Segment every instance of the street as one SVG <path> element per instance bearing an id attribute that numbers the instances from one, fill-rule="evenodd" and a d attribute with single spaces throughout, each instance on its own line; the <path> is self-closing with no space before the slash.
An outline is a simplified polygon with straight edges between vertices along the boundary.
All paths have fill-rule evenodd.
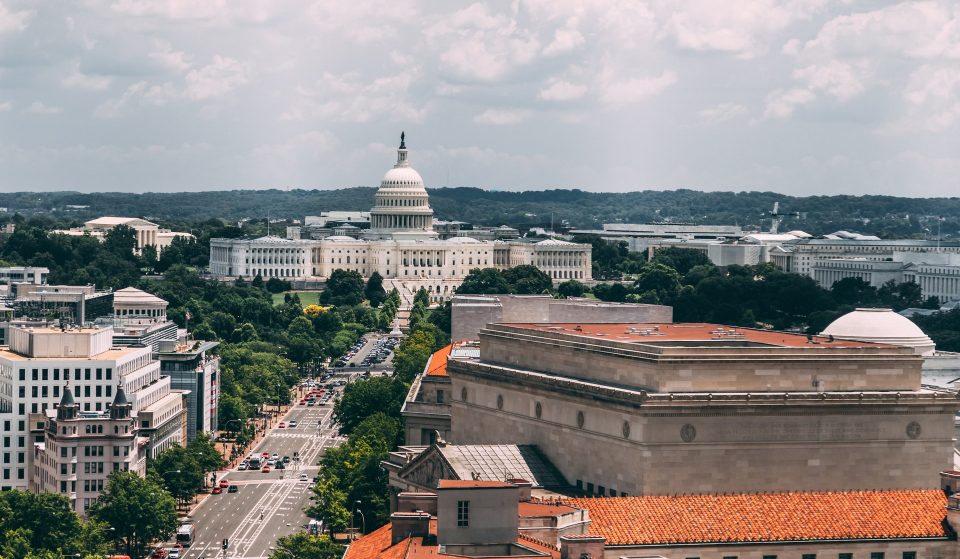
<path id="1" fill-rule="evenodd" d="M 258 471 L 239 471 L 219 472 L 218 477 L 238 486 L 239 492 L 210 495 L 193 511 L 194 543 L 183 556 L 188 559 L 231 557 L 249 559 L 269 557 L 270 549 L 278 538 L 303 530 L 308 520 L 303 510 L 309 503 L 313 478 L 318 472 L 317 463 L 324 448 L 339 445 L 342 440 L 329 425 L 333 404 L 332 398 L 327 405 L 314 407 L 295 405 L 282 420 L 288 422 L 294 420 L 298 422 L 297 428 L 274 428 L 256 448 L 254 454 L 267 452 L 290 457 L 291 461 L 285 470 L 272 470 L 269 474 Z M 228 548 L 224 556 L 221 546 L 223 538 L 228 539 Z M 298 480 L 300 473 L 306 473 L 310 481 L 303 482 Z M 299 464 L 294 459 L 294 452 L 299 453 Z M 318 421 L 323 423 L 318 436 Z"/>

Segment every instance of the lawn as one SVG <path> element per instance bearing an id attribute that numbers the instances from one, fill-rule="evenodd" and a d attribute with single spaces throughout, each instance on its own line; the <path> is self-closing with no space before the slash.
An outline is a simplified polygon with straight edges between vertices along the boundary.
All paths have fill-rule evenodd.
<path id="1" fill-rule="evenodd" d="M 283 293 L 273 294 L 272 296 L 274 305 L 282 304 L 284 300 L 284 296 L 286 293 L 297 294 L 304 308 L 312 304 L 319 304 L 319 291 L 289 291 Z"/>

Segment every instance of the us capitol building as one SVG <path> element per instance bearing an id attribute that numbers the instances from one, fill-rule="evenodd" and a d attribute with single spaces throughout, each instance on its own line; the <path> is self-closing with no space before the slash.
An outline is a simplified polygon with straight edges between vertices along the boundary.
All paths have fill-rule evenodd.
<path id="1" fill-rule="evenodd" d="M 358 271 L 365 278 L 377 271 L 384 277 L 386 288 L 396 287 L 402 292 L 414 293 L 422 287 L 429 292 L 432 302 L 449 298 L 472 269 L 490 267 L 503 270 L 520 265 L 534 265 L 557 281 L 591 279 L 591 246 L 552 239 L 535 242 L 511 241 L 481 241 L 466 236 L 440 240 L 433 228 L 433 213 L 421 175 L 410 164 L 402 134 L 396 164 L 385 174 L 375 197 L 375 204 L 370 213 L 370 226 L 359 238 L 343 235 L 335 235 L 319 239 L 288 239 L 270 235 L 258 238 L 211 239 L 210 273 L 219 278 L 277 278 L 285 280 L 322 280 L 338 269 Z"/>

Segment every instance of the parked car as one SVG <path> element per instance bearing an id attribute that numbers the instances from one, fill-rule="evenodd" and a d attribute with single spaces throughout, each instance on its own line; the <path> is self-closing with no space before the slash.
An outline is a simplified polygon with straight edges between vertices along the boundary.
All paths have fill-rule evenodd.
<path id="1" fill-rule="evenodd" d="M 220 479 L 219 486 L 221 488 L 226 488 L 229 486 L 229 482 L 227 480 L 223 479 L 221 481 Z"/>
<path id="2" fill-rule="evenodd" d="M 220 494 L 224 491 L 218 486 L 212 489 L 211 493 L 217 495 L 215 494 Z"/>
<path id="3" fill-rule="evenodd" d="M 271 470 L 270 466 L 264 466 L 261 470 L 262 473 L 269 473 Z"/>
<path id="4" fill-rule="evenodd" d="M 239 487 L 236 485 L 229 485 L 228 489 L 228 493 L 236 493 L 239 491 Z"/>

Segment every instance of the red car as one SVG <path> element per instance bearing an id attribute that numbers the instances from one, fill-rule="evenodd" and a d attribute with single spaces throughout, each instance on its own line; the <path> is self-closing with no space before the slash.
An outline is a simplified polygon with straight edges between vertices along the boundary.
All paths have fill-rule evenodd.
<path id="1" fill-rule="evenodd" d="M 271 470 L 272 469 L 268 466 L 264 466 L 261 470 L 262 473 L 269 473 Z"/>
<path id="2" fill-rule="evenodd" d="M 306 399 L 301 399 L 299 402 L 300 405 L 305 405 L 307 401 Z"/>
<path id="3" fill-rule="evenodd" d="M 162 548 L 158 548 L 153 551 L 151 555 L 151 559 L 165 559 L 167 555 L 166 550 Z"/>
<path id="4" fill-rule="evenodd" d="M 219 487 L 214 487 L 212 490 L 212 494 L 222 494 L 223 490 L 218 486 Z"/>
<path id="5" fill-rule="evenodd" d="M 263 452 L 262 454 L 261 452 L 261 457 L 265 459 L 269 459 L 271 455 L 267 452 Z"/>
<path id="6" fill-rule="evenodd" d="M 286 424 L 285 422 L 281 422 L 278 424 L 278 428 L 286 428 Z"/>
<path id="7" fill-rule="evenodd" d="M 229 486 L 229 482 L 228 481 L 224 479 L 219 482 L 219 488 L 226 488 Z"/>

